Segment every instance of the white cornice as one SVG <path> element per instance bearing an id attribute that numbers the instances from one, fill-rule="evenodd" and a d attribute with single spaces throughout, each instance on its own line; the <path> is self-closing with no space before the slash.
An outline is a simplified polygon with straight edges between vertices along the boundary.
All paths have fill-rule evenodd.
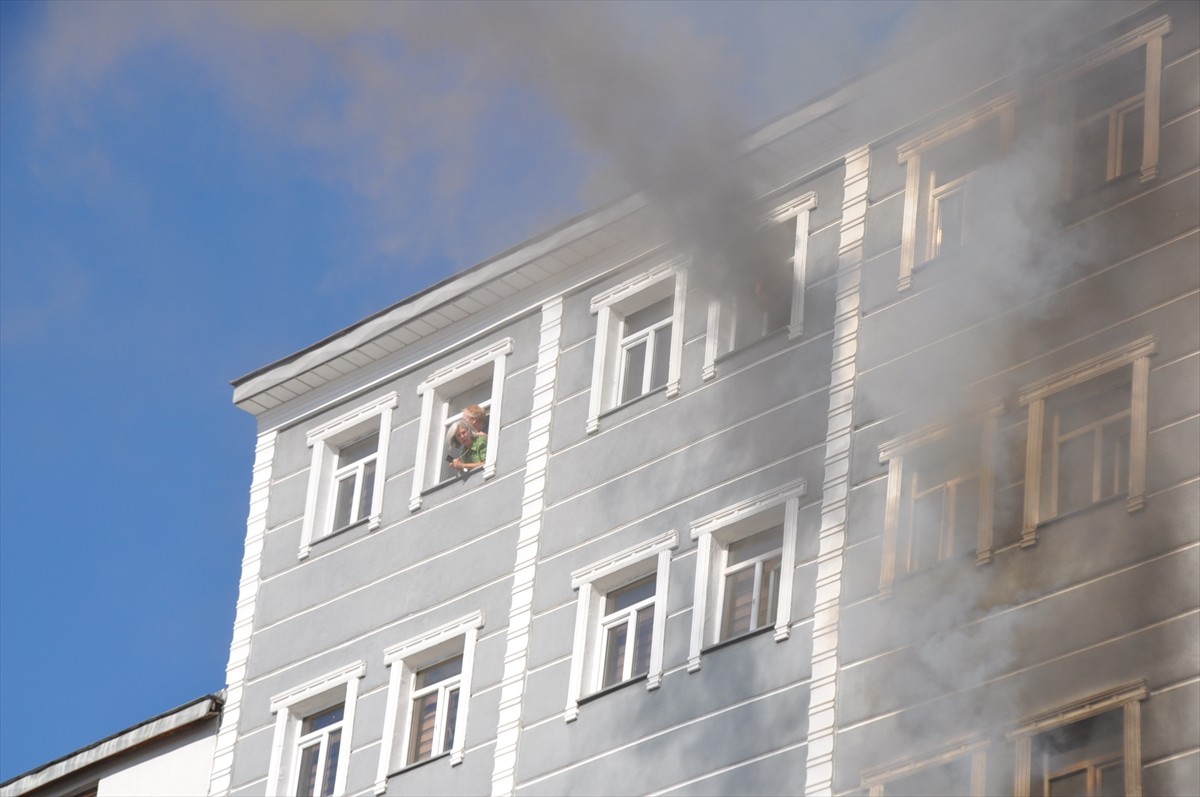
<path id="1" fill-rule="evenodd" d="M 624 550 L 601 561 L 575 571 L 571 573 L 572 588 L 576 589 L 664 551 L 675 548 L 678 543 L 678 534 L 673 530 L 645 542 Z"/>
<path id="2" fill-rule="evenodd" d="M 786 502 L 789 498 L 800 497 L 806 494 L 806 483 L 802 478 L 789 483 L 698 519 L 691 526 L 691 537 L 696 540 L 700 535 L 709 533 Z"/>
<path id="3" fill-rule="evenodd" d="M 1019 392 L 1019 402 L 1022 406 L 1036 400 L 1044 398 L 1108 372 L 1132 363 L 1139 358 L 1149 356 L 1157 351 L 1157 339 L 1153 336 L 1147 336 L 1115 350 L 1092 358 L 1031 384 Z"/>

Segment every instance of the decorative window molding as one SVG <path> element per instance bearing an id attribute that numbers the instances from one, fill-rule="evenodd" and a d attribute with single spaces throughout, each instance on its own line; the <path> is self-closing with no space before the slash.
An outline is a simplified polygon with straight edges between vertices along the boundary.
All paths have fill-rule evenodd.
<path id="1" fill-rule="evenodd" d="M 615 615 L 623 611 L 635 615 L 640 610 L 650 608 L 653 614 L 649 643 L 649 652 L 646 675 L 648 691 L 657 689 L 661 683 L 663 664 L 663 648 L 671 551 L 678 546 L 678 535 L 673 530 L 572 573 L 572 588 L 578 592 L 575 631 L 565 718 L 568 723 L 578 718 L 580 698 L 604 688 L 606 640 L 607 633 L 626 619 Z M 606 597 L 648 577 L 653 577 L 653 598 L 612 611 L 606 611 Z M 633 631 L 623 638 L 627 649 L 626 662 L 634 655 L 634 649 L 642 641 L 635 626 L 638 618 L 634 616 L 625 629 Z M 630 677 L 641 677 L 639 672 Z"/>
<path id="2" fill-rule="evenodd" d="M 683 258 L 674 258 L 592 298 L 590 310 L 598 316 L 592 379 L 586 430 L 589 435 L 598 431 L 600 414 L 661 387 L 656 381 L 663 378 L 667 397 L 672 398 L 679 393 L 683 342 L 683 320 L 686 292 L 686 271 Z M 662 318 L 646 319 L 647 328 L 626 332 L 626 318 L 670 299 L 670 314 Z M 665 343 L 667 347 L 666 375 L 661 375 L 661 360 L 655 357 L 654 350 Z M 630 378 L 642 379 L 641 385 L 623 389 L 623 383 Z"/>
<path id="3" fill-rule="evenodd" d="M 773 634 L 776 643 L 786 640 L 790 633 L 792 596 L 795 566 L 799 508 L 799 500 L 806 494 L 806 483 L 800 479 L 699 519 L 691 525 L 691 537 L 698 542 L 692 626 L 689 649 L 688 672 L 700 670 L 703 647 L 727 640 L 722 638 L 726 579 L 729 572 L 728 555 L 731 546 L 766 531 L 780 527 L 779 571 Z M 762 576 L 756 573 L 756 584 Z"/>
<path id="4" fill-rule="evenodd" d="M 1038 84 L 1048 91 L 1048 97 L 1054 98 L 1063 86 L 1107 64 L 1140 48 L 1145 47 L 1145 71 L 1143 92 L 1103 112 L 1108 118 L 1106 180 L 1113 180 L 1129 171 L 1122 162 L 1124 115 L 1140 106 L 1142 113 L 1142 142 L 1139 172 L 1141 182 L 1147 182 L 1156 178 L 1158 169 L 1161 106 L 1162 38 L 1171 32 L 1171 17 L 1164 15 L 1090 51 L 1074 61 L 1043 76 Z M 1073 110 L 1067 102 L 1067 110 Z"/>
<path id="5" fill-rule="evenodd" d="M 1026 451 L 1024 517 L 1021 546 L 1036 544 L 1038 526 L 1042 523 L 1059 515 L 1059 483 L 1061 466 L 1060 453 L 1063 448 L 1082 434 L 1095 434 L 1095 442 L 1090 459 L 1094 473 L 1092 498 L 1084 504 L 1097 503 L 1125 490 L 1127 511 L 1134 512 L 1144 507 L 1147 433 L 1149 357 L 1157 351 L 1156 337 L 1148 336 L 1108 353 L 1087 360 L 1032 384 L 1019 392 L 1019 404 L 1028 407 L 1028 425 Z M 1128 409 L 1104 418 L 1092 419 L 1073 428 L 1061 429 L 1055 404 L 1058 400 L 1069 401 L 1073 390 L 1085 391 L 1089 383 L 1128 367 Z M 1120 441 L 1108 433 L 1113 430 L 1120 432 L 1118 425 L 1127 427 L 1126 453 L 1121 451 Z M 1100 480 L 1109 481 L 1103 471 L 1108 468 L 1115 483 L 1106 488 Z M 1051 423 L 1047 427 L 1048 409 Z"/>
<path id="6" fill-rule="evenodd" d="M 1121 712 L 1107 724 L 1119 730 L 1121 740 L 1113 742 L 1104 762 L 1088 761 L 1086 752 L 1066 767 L 1086 776 L 1090 786 L 1097 769 L 1118 766 L 1123 769 L 1123 793 L 1129 797 L 1142 797 L 1141 702 L 1148 698 L 1149 691 L 1145 680 L 1122 685 L 1086 699 L 1030 718 L 1010 731 L 1006 737 L 1015 743 L 1014 776 L 1014 797 L 1031 797 L 1035 772 L 1046 782 L 1055 774 L 1049 767 L 1035 761 L 1035 750 L 1038 740 L 1056 732 L 1069 732 L 1072 725 L 1089 721 L 1111 712 Z"/>
<path id="7" fill-rule="evenodd" d="M 937 562 L 953 556 L 955 531 L 960 531 L 956 509 L 969 496 L 962 494 L 969 489 L 976 500 L 976 565 L 991 562 L 993 543 L 997 425 L 1004 404 L 997 403 L 975 418 L 966 421 L 929 425 L 879 446 L 879 462 L 888 466 L 887 489 L 883 532 L 880 580 L 880 597 L 890 596 L 896 576 L 915 571 L 910 556 L 901 556 L 902 551 L 911 554 L 917 522 L 916 503 L 927 495 L 931 500 L 941 493 L 940 517 L 941 523 L 937 546 Z M 923 485 L 919 476 L 921 468 L 912 461 L 935 444 L 966 434 L 976 422 L 980 425 L 977 468 L 950 475 L 932 485 Z M 978 482 L 973 491 L 970 486 L 971 481 Z M 938 462 L 943 466 L 954 463 Z"/>
<path id="8" fill-rule="evenodd" d="M 420 510 L 423 492 L 455 477 L 443 478 L 447 428 L 460 417 L 462 408 L 455 406 L 455 399 L 482 405 L 493 422 L 488 431 L 486 461 L 481 471 L 485 480 L 494 476 L 501 442 L 500 425 L 507 356 L 513 351 L 513 338 L 504 338 L 433 373 L 418 385 L 417 391 L 422 403 L 412 490 L 409 502 L 410 511 Z M 490 383 L 490 397 L 471 402 L 472 392 Z"/>
<path id="9" fill-rule="evenodd" d="M 983 797 L 986 792 L 986 778 L 988 741 L 985 737 L 975 736 L 920 757 L 864 771 L 861 784 L 869 797 L 891 797 L 895 795 L 909 795 L 917 793 L 913 779 L 929 775 L 939 768 L 956 765 L 969 771 L 969 790 L 955 788 L 953 793 L 960 793 L 965 797 Z M 919 793 L 952 793 L 949 788 L 936 791 L 924 790 Z M 957 787 L 961 783 L 937 784 Z"/>
<path id="10" fill-rule="evenodd" d="M 808 192 L 776 208 L 768 217 L 766 230 L 775 225 L 794 221 L 794 230 L 790 256 L 785 259 L 790 273 L 791 293 L 787 324 L 788 339 L 794 340 L 802 336 L 809 237 L 809 216 L 818 204 L 815 192 Z M 702 377 L 706 381 L 716 376 L 716 361 L 720 356 L 745 344 L 737 339 L 739 308 L 728 300 L 714 298 L 709 301 L 704 363 Z M 769 323 L 766 319 L 754 341 L 775 330 L 765 328 Z M 764 312 L 759 308 L 760 316 Z"/>
<path id="11" fill-rule="evenodd" d="M 304 560 L 310 553 L 314 541 L 366 519 L 370 531 L 380 528 L 387 458 L 393 411 L 398 403 L 397 393 L 391 392 L 309 431 L 305 440 L 312 451 L 306 507 L 301 532 L 299 558 Z M 342 451 L 351 454 L 349 462 L 340 462 Z M 370 442 L 373 436 L 377 441 L 373 447 Z"/>
<path id="12" fill-rule="evenodd" d="M 389 774 L 417 762 L 413 760 L 414 698 L 419 698 L 418 675 L 427 668 L 457 657 L 461 659 L 460 673 L 436 684 L 431 684 L 424 690 L 436 695 L 432 713 L 436 716 L 432 757 L 449 753 L 449 764 L 454 767 L 463 761 L 475 646 L 478 632 L 484 625 L 484 614 L 478 611 L 384 650 L 384 662 L 390 669 L 383 737 L 374 791 L 376 795 L 385 793 Z M 447 709 L 452 700 L 453 712 Z M 457 692 L 451 697 L 450 688 Z M 449 735 L 450 745 L 444 744 Z"/>
<path id="13" fill-rule="evenodd" d="M 906 166 L 905 198 L 902 225 L 901 258 L 898 289 L 902 291 L 911 288 L 913 271 L 918 264 L 934 258 L 943 253 L 943 234 L 951 236 L 956 243 L 962 243 L 969 234 L 962 215 L 969 201 L 969 182 L 973 171 L 943 180 L 931 156 L 936 148 L 991 122 L 999 123 L 998 145 L 1001 153 L 1007 150 L 1012 142 L 1017 94 L 1010 92 L 900 145 L 897 150 L 899 163 Z M 944 203 L 952 199 L 956 202 L 955 229 L 945 228 L 950 217 Z"/>
<path id="14" fill-rule="evenodd" d="M 352 735 L 359 680 L 365 675 L 366 662 L 360 661 L 319 677 L 272 697 L 269 708 L 276 717 L 266 788 L 267 797 L 299 793 L 300 772 L 304 748 L 320 748 L 316 762 L 328 765 L 328 755 L 335 755 L 332 795 L 342 795 L 345 790 L 352 740 Z M 341 719 L 313 733 L 303 733 L 305 721 L 339 705 L 343 707 Z M 340 730 L 340 739 L 334 742 L 315 738 L 323 729 L 327 733 L 332 729 Z M 317 771 L 319 779 L 326 766 L 319 766 Z"/>

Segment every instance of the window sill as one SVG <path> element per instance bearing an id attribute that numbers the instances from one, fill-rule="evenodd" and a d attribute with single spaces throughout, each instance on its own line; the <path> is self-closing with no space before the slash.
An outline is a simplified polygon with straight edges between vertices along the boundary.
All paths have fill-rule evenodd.
<path id="1" fill-rule="evenodd" d="M 602 412 L 600 416 L 602 418 L 620 411 L 634 405 L 643 400 L 661 393 L 665 393 L 668 386 L 664 385 L 648 391 L 624 402 L 616 405 Z"/>
<path id="2" fill-rule="evenodd" d="M 450 757 L 452 751 L 446 751 L 435 756 L 405 766 L 395 771 L 388 774 L 388 779 L 399 776 L 411 771 Z"/>
<path id="3" fill-rule="evenodd" d="M 423 497 L 435 493 L 452 485 L 464 483 L 473 475 L 485 471 L 486 465 L 483 467 L 467 470 L 422 490 L 420 494 Z"/>
<path id="4" fill-rule="evenodd" d="M 648 675 L 644 674 L 607 687 L 579 698 L 576 704 L 581 706 L 614 692 L 619 691 L 631 685 L 647 681 Z"/>
<path id="5" fill-rule="evenodd" d="M 712 644 L 709 646 L 701 649 L 701 656 L 722 649 L 753 637 L 760 636 L 768 632 L 775 630 L 775 624 L 772 624 L 764 626 Z"/>

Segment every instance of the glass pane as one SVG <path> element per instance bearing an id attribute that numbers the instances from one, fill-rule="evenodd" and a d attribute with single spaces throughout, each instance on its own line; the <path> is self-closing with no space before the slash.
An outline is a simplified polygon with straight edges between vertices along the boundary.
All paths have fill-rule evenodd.
<path id="1" fill-rule="evenodd" d="M 301 734 L 306 735 L 311 732 L 325 728 L 342 721 L 344 714 L 344 704 L 340 704 L 323 711 L 311 715 L 304 720 L 302 724 Z"/>
<path id="2" fill-rule="evenodd" d="M 762 579 L 760 591 L 756 629 L 775 624 L 778 604 L 778 589 L 781 566 L 781 558 L 775 558 L 762 562 Z"/>
<path id="3" fill-rule="evenodd" d="M 1123 762 L 1117 762 L 1098 768 L 1096 775 L 1099 781 L 1096 791 L 1099 797 L 1122 797 L 1126 793 L 1124 780 L 1125 776 Z"/>
<path id="4" fill-rule="evenodd" d="M 624 403 L 643 394 L 643 382 L 645 371 L 647 342 L 644 340 L 623 350 L 624 360 L 622 379 L 622 387 L 620 401 Z"/>
<path id="5" fill-rule="evenodd" d="M 1127 464 L 1129 460 L 1129 418 L 1125 417 L 1105 426 L 1102 433 L 1101 492 L 1100 498 L 1102 499 L 1127 492 Z"/>
<path id="6" fill-rule="evenodd" d="M 1082 769 L 1077 771 L 1052 778 L 1048 782 L 1047 797 L 1090 797 L 1087 786 L 1087 769 Z"/>
<path id="7" fill-rule="evenodd" d="M 305 748 L 301 752 L 297 790 L 298 797 L 314 797 L 316 787 L 317 767 L 320 745 L 314 744 Z"/>
<path id="8" fill-rule="evenodd" d="M 1093 502 L 1093 451 L 1095 444 L 1095 434 L 1085 433 L 1069 440 L 1060 445 L 1059 454 L 1058 487 L 1058 511 L 1060 515 L 1089 505 Z"/>
<path id="9" fill-rule="evenodd" d="M 485 381 L 450 397 L 447 403 L 447 418 L 460 415 L 465 408 L 471 405 L 480 405 L 486 408 L 490 401 L 492 394 L 492 381 L 490 378 Z"/>
<path id="10" fill-rule="evenodd" d="M 369 516 L 371 509 L 375 481 L 376 461 L 372 460 L 364 465 L 361 478 L 361 490 L 359 499 L 357 515 L 353 520 L 359 520 Z"/>
<path id="11" fill-rule="evenodd" d="M 416 687 L 420 689 L 432 685 L 461 674 L 463 659 L 462 654 L 454 657 L 419 671 L 416 677 Z"/>
<path id="12" fill-rule="evenodd" d="M 730 544 L 728 548 L 727 563 L 732 565 L 770 553 L 780 550 L 782 545 L 782 526 L 777 526 Z"/>
<path id="13" fill-rule="evenodd" d="M 669 296 L 640 310 L 627 314 L 624 320 L 624 332 L 625 336 L 644 330 L 657 323 L 671 317 L 673 309 L 673 297 Z"/>
<path id="14" fill-rule="evenodd" d="M 939 485 L 914 499 L 913 510 L 912 548 L 910 553 L 909 570 L 914 571 L 929 567 L 940 561 L 941 543 L 945 519 L 944 515 L 946 492 L 945 485 Z"/>
<path id="15" fill-rule="evenodd" d="M 327 743 L 327 750 L 320 797 L 331 797 L 334 793 L 338 758 L 340 750 L 341 729 L 330 732 Z"/>
<path id="16" fill-rule="evenodd" d="M 352 513 L 354 493 L 356 488 L 357 473 L 353 471 L 337 482 L 335 507 L 333 525 L 334 530 L 340 529 L 352 523 L 351 513 Z"/>
<path id="17" fill-rule="evenodd" d="M 1072 157 L 1072 188 L 1075 195 L 1083 194 L 1105 184 L 1107 177 L 1107 154 L 1109 123 L 1107 116 L 1103 116 L 1082 124 L 1077 128 Z"/>
<path id="18" fill-rule="evenodd" d="M 410 737 L 408 763 L 414 763 L 428 759 L 432 756 L 437 709 L 437 691 L 414 699 L 412 723 Z"/>
<path id="19" fill-rule="evenodd" d="M 602 683 L 602 687 L 607 687 L 619 683 L 624 680 L 624 658 L 628 624 L 623 622 L 618 625 L 607 629 L 605 636 L 604 667 Z"/>
<path id="20" fill-rule="evenodd" d="M 727 576 L 725 581 L 724 606 L 721 639 L 728 639 L 751 630 L 751 621 L 753 609 L 753 587 L 755 570 L 754 566 L 748 566 Z"/>
<path id="21" fill-rule="evenodd" d="M 668 326 L 658 329 L 654 334 L 654 350 L 650 388 L 654 389 L 664 386 L 668 381 L 672 327 Z"/>
<path id="22" fill-rule="evenodd" d="M 445 721 L 445 730 L 443 740 L 442 752 L 453 749 L 459 699 L 459 689 L 456 688 L 448 691 L 447 696 L 447 703 Z"/>
<path id="23" fill-rule="evenodd" d="M 1144 110 L 1143 106 L 1139 105 L 1122 113 L 1119 120 L 1120 134 L 1120 161 L 1118 171 L 1118 176 L 1140 171 L 1143 156 Z"/>
<path id="24" fill-rule="evenodd" d="M 979 504 L 980 485 L 978 476 L 958 481 L 955 486 L 955 505 L 954 516 L 950 521 L 952 536 L 951 547 L 954 555 L 976 550 L 978 542 Z"/>
<path id="25" fill-rule="evenodd" d="M 947 254 L 959 248 L 962 244 L 965 206 L 965 191 L 962 187 L 940 197 L 937 201 L 937 215 L 938 223 L 935 233 L 935 255 Z"/>
<path id="26" fill-rule="evenodd" d="M 636 619 L 633 668 L 630 677 L 636 677 L 648 673 L 653 629 L 654 608 L 653 604 L 638 611 Z"/>
<path id="27" fill-rule="evenodd" d="M 340 468 L 376 453 L 378 449 L 379 435 L 377 432 L 339 449 L 338 462 L 337 467 Z"/>
<path id="28" fill-rule="evenodd" d="M 605 614 L 609 614 L 632 606 L 655 595 L 656 576 L 651 574 L 621 588 L 614 590 L 607 595 Z"/>

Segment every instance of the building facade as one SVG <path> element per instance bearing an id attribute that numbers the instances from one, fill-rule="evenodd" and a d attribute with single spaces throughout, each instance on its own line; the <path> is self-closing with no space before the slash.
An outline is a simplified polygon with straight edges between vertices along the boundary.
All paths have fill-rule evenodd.
<path id="1" fill-rule="evenodd" d="M 1200 5 L 1186 2 L 1088 6 L 1042 48 L 1013 53 L 1015 38 L 965 32 L 840 89 L 748 136 L 738 157 L 754 180 L 761 220 L 744 261 L 715 275 L 695 262 L 704 255 L 661 232 L 653 206 L 635 196 L 571 221 L 235 382 L 235 404 L 256 416 L 259 430 L 225 708 L 212 767 L 210 795 L 371 794 L 1197 794 L 1200 782 Z M 477 463 L 459 445 L 485 436 Z"/>

